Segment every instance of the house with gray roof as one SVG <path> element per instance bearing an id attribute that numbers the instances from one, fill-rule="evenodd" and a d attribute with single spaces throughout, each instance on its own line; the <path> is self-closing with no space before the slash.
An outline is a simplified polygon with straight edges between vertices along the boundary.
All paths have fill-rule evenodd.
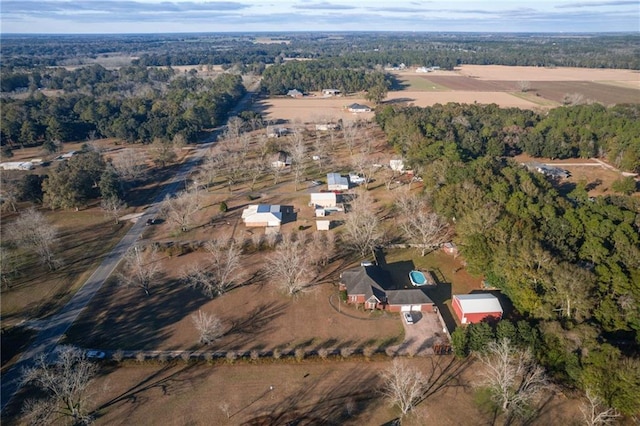
<path id="1" fill-rule="evenodd" d="M 362 304 L 365 309 L 380 309 L 395 312 L 410 311 L 433 312 L 434 304 L 423 289 L 397 289 L 391 278 L 390 273 L 375 265 L 364 265 L 343 271 L 340 277 L 340 289 L 347 292 L 347 304 Z"/>

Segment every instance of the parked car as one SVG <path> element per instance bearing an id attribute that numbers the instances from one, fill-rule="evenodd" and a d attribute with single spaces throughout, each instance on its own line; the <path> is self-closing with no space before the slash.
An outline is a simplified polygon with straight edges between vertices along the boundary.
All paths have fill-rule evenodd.
<path id="1" fill-rule="evenodd" d="M 413 324 L 413 320 L 412 316 L 410 312 L 403 312 L 403 317 L 406 323 L 410 325 L 411 324 Z"/>
<path id="2" fill-rule="evenodd" d="M 149 218 L 148 220 L 147 218 L 146 224 L 147 226 L 155 224 L 156 220 L 155 218 Z"/>
<path id="3" fill-rule="evenodd" d="M 86 355 L 87 359 L 92 360 L 103 360 L 105 357 L 105 352 L 101 351 L 94 350 L 90 350 L 86 352 Z"/>

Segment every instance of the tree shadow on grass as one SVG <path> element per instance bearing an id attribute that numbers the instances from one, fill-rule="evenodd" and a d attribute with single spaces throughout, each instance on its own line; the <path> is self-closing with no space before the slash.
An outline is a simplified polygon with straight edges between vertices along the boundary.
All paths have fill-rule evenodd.
<path id="1" fill-rule="evenodd" d="M 141 289 L 120 287 L 114 278 L 104 285 L 67 333 L 67 342 L 73 343 L 79 346 L 104 349 L 154 349 L 169 338 L 171 333 L 166 329 L 196 311 L 210 300 L 199 292 L 193 289 L 187 288 L 177 280 L 165 281 L 161 278 L 155 282 L 163 284 L 152 285 L 149 297 Z"/>
<path id="2" fill-rule="evenodd" d="M 284 302 L 274 304 L 263 304 L 257 307 L 247 315 L 241 316 L 231 319 L 231 326 L 224 335 L 232 338 L 223 344 L 223 348 L 240 347 L 254 340 L 254 336 L 259 333 L 265 333 L 274 329 L 270 323 L 281 315 L 286 311 L 288 304 Z"/>
<path id="3" fill-rule="evenodd" d="M 379 379 L 375 373 L 369 372 L 358 374 L 357 378 L 347 375 L 336 382 L 328 382 L 336 380 L 328 377 L 309 377 L 305 375 L 305 380 L 300 385 L 283 395 L 277 385 L 273 390 L 267 389 L 259 399 L 269 398 L 272 392 L 277 401 L 266 409 L 256 409 L 252 412 L 247 412 L 250 406 L 244 407 L 232 415 L 232 419 L 236 416 L 247 414 L 250 419 L 241 421 L 243 425 L 258 426 L 293 424 L 313 424 L 340 425 L 364 412 L 380 398 L 377 388 Z"/>
<path id="4" fill-rule="evenodd" d="M 211 368 L 200 368 L 195 364 L 185 364 L 181 366 L 177 366 L 174 364 L 166 364 L 161 368 L 156 370 L 138 383 L 96 408 L 92 414 L 96 419 L 102 417 L 105 410 L 115 405 L 126 403 L 131 405 L 130 411 L 136 410 L 138 406 L 146 401 L 149 397 L 144 395 L 144 393 L 155 388 L 160 389 L 164 395 L 174 395 L 192 391 L 194 381 L 203 380 L 215 370 Z M 102 371 L 104 375 L 109 374 L 112 370 L 106 369 Z M 191 371 L 197 368 L 197 372 Z"/>

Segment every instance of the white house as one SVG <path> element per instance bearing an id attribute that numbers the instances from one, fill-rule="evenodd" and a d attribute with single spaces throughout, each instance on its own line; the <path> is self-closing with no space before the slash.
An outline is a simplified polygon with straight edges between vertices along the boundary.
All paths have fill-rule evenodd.
<path id="1" fill-rule="evenodd" d="M 356 103 L 354 103 L 347 106 L 348 111 L 355 113 L 360 113 L 369 112 L 372 110 L 369 106 Z"/>
<path id="2" fill-rule="evenodd" d="M 260 204 L 256 205 L 250 205 L 242 211 L 242 219 L 247 227 L 278 227 L 281 225 L 283 216 L 280 205 L 273 205 Z"/>
<path id="3" fill-rule="evenodd" d="M 358 185 L 364 183 L 365 183 L 366 179 L 365 178 L 354 173 L 350 173 L 349 175 L 349 179 L 350 183 Z"/>
<path id="4" fill-rule="evenodd" d="M 340 94 L 341 92 L 340 90 L 336 89 L 324 89 L 323 88 L 322 93 L 324 96 L 336 96 Z"/>
<path id="5" fill-rule="evenodd" d="M 400 172 L 404 172 L 404 163 L 402 159 L 394 159 L 390 160 L 390 166 L 391 170 Z"/>
<path id="6" fill-rule="evenodd" d="M 342 176 L 338 173 L 327 173 L 327 186 L 329 191 L 340 191 L 349 189 L 349 178 Z"/>
<path id="7" fill-rule="evenodd" d="M 7 170 L 31 170 L 34 168 L 34 164 L 31 162 L 3 162 L 5 163 L 0 163 L 0 169 Z"/>
<path id="8" fill-rule="evenodd" d="M 303 92 L 300 91 L 296 89 L 292 89 L 287 92 L 287 96 L 289 96 L 295 98 L 303 97 L 304 96 Z"/>
<path id="9" fill-rule="evenodd" d="M 323 193 L 310 193 L 310 205 L 315 206 L 324 207 L 322 208 L 329 207 L 337 207 L 337 195 L 332 192 L 327 192 Z"/>

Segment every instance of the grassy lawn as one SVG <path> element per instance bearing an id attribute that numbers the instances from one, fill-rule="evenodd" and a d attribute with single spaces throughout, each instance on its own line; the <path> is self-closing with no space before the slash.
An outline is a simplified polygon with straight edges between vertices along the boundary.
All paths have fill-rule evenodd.
<path id="1" fill-rule="evenodd" d="M 451 89 L 447 87 L 433 82 L 424 77 L 420 76 L 403 76 L 399 78 L 403 84 L 407 84 L 408 86 L 405 90 L 412 91 L 423 91 L 427 92 L 434 91 L 450 91 Z"/>

